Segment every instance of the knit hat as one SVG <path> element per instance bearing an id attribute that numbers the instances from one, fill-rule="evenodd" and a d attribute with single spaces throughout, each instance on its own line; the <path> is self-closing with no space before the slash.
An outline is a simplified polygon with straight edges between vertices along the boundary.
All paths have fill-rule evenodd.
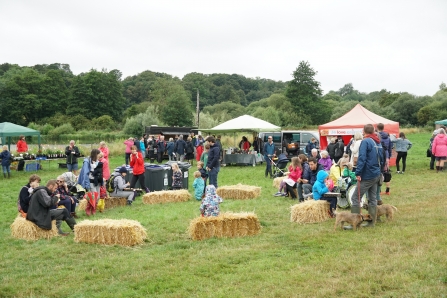
<path id="1" fill-rule="evenodd" d="M 122 166 L 124 167 L 122 167 L 119 169 L 119 173 L 127 173 L 128 172 L 126 168 L 127 167 Z"/>

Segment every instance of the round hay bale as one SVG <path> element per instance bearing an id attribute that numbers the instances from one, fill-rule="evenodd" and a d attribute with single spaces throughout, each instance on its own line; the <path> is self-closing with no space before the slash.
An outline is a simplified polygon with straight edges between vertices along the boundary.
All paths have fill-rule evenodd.
<path id="1" fill-rule="evenodd" d="M 246 236 L 258 234 L 261 230 L 261 226 L 255 213 L 235 213 L 227 212 L 215 217 L 200 217 L 193 219 L 190 223 L 188 230 L 190 237 L 194 240 L 201 240 L 216 237 L 218 238 L 225 237 L 229 238 Z"/>
<path id="2" fill-rule="evenodd" d="M 10 226 L 11 230 L 11 234 L 14 238 L 27 240 L 50 239 L 53 237 L 59 235 L 56 227 L 56 222 L 54 219 L 52 222 L 52 229 L 50 230 L 41 229 L 36 225 L 32 222 L 27 220 L 19 215 Z"/>
<path id="3" fill-rule="evenodd" d="M 85 220 L 77 224 L 74 229 L 75 235 L 74 241 L 79 242 L 113 245 L 132 246 L 143 243 L 147 236 L 145 228 L 137 221 L 124 219 L 120 220 L 106 219 L 100 220 Z"/>
<path id="4" fill-rule="evenodd" d="M 155 204 L 162 203 L 181 202 L 185 202 L 191 199 L 191 195 L 188 190 L 184 189 L 180 189 L 182 190 L 159 191 L 151 192 L 152 193 L 147 193 L 143 196 L 143 200 L 142 200 L 144 204 Z"/>
<path id="5" fill-rule="evenodd" d="M 328 215 L 330 203 L 323 200 L 309 200 L 302 203 L 291 206 L 291 221 L 299 223 L 313 223 L 322 222 L 330 218 L 329 213 Z"/>
<path id="6" fill-rule="evenodd" d="M 284 179 L 288 178 L 288 176 L 282 176 L 284 177 L 280 177 L 274 178 L 273 183 L 273 187 L 277 189 L 279 188 L 280 184 Z"/>
<path id="7" fill-rule="evenodd" d="M 238 185 L 226 186 L 220 186 L 217 190 L 217 195 L 218 195 L 224 199 L 240 199 L 238 200 L 253 199 L 259 197 L 261 192 L 261 187 L 247 185 L 237 184 Z"/>

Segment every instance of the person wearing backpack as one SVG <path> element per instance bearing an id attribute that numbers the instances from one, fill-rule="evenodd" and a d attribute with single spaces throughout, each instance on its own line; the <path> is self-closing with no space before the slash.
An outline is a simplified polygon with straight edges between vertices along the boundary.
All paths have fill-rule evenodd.
<path id="1" fill-rule="evenodd" d="M 113 173 L 113 174 L 110 179 L 108 184 L 108 188 L 110 183 L 113 187 L 113 191 L 109 193 L 111 197 L 123 197 L 127 199 L 127 205 L 131 206 L 134 199 L 135 194 L 134 191 L 130 191 L 124 190 L 129 187 L 130 183 L 125 181 L 125 176 L 127 175 L 127 171 L 126 167 L 121 167 L 118 171 L 118 172 Z"/>
<path id="2" fill-rule="evenodd" d="M 2 148 L 3 150 L 0 154 L 0 159 L 3 161 L 1 161 L 3 173 L 4 178 L 6 178 L 6 174 L 10 179 L 10 170 L 11 158 L 12 158 L 11 154 L 8 150 L 8 148 L 5 144 Z"/>
<path id="3" fill-rule="evenodd" d="M 341 136 L 338 136 L 338 141 L 336 143 L 335 147 L 334 162 L 337 163 L 338 163 L 339 159 L 343 157 L 344 151 L 344 145 L 343 140 Z"/>

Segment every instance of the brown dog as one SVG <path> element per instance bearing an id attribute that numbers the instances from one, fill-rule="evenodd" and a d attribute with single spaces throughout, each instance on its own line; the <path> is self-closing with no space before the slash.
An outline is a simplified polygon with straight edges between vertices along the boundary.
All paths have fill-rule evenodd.
<path id="1" fill-rule="evenodd" d="M 334 232 L 339 224 L 340 224 L 341 229 L 343 230 L 343 226 L 345 222 L 350 224 L 353 228 L 353 230 L 356 230 L 364 220 L 372 220 L 371 216 L 369 214 L 365 214 L 365 215 L 347 212 L 339 212 L 341 213 L 336 212 L 336 219 L 334 227 Z"/>
<path id="2" fill-rule="evenodd" d="M 380 221 L 380 216 L 385 215 L 386 215 L 387 220 L 393 220 L 393 216 L 397 209 L 396 207 L 388 204 L 385 204 L 377 206 L 377 221 Z"/>

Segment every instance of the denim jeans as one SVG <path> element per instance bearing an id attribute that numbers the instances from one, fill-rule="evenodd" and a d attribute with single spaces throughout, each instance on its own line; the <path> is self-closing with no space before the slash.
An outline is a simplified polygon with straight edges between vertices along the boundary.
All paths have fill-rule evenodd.
<path id="1" fill-rule="evenodd" d="M 217 189 L 218 185 L 217 180 L 218 172 L 220 171 L 220 167 L 214 167 L 208 172 L 209 176 L 209 182 L 210 186 L 211 184 L 215 186 Z"/>
<path id="2" fill-rule="evenodd" d="M 2 166 L 3 172 L 4 173 L 10 173 L 10 165 L 6 165 L 8 166 Z"/>

